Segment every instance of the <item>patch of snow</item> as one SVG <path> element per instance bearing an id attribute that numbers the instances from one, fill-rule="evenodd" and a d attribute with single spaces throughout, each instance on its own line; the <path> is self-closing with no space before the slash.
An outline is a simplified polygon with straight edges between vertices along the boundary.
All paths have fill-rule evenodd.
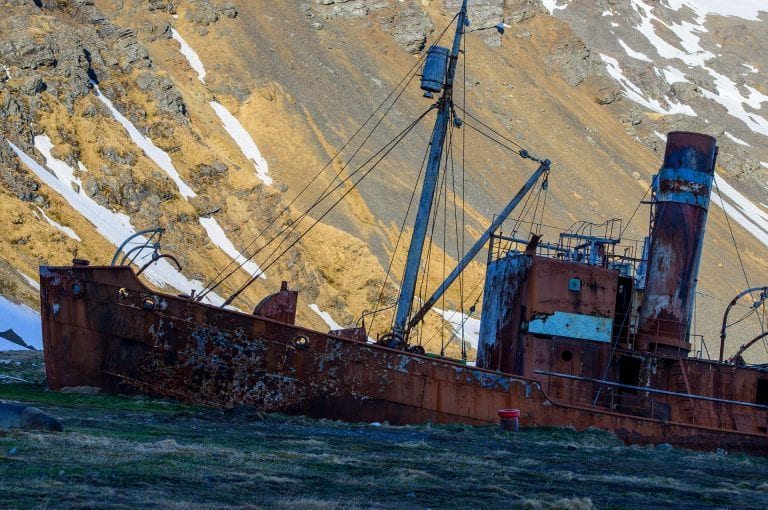
<path id="1" fill-rule="evenodd" d="M 309 305 L 310 309 L 311 309 L 326 323 L 330 330 L 339 330 L 344 328 L 334 321 L 334 320 L 328 312 L 321 311 L 317 304 L 314 303 Z"/>
<path id="2" fill-rule="evenodd" d="M 271 185 L 273 181 L 268 174 L 268 166 L 266 160 L 262 157 L 261 153 L 250 135 L 238 120 L 237 118 L 232 115 L 226 107 L 215 101 L 211 101 L 210 104 L 221 120 L 226 131 L 239 147 L 244 156 L 251 161 L 256 170 L 256 176 L 266 184 Z"/>
<path id="3" fill-rule="evenodd" d="M 721 207 L 725 211 L 727 215 L 738 223 L 764 245 L 768 247 L 768 213 L 753 203 L 746 197 L 736 190 L 720 176 L 716 174 L 715 177 L 716 191 L 712 193 L 712 202 Z M 717 190 L 728 199 L 728 202 L 722 200 Z"/>
<path id="4" fill-rule="evenodd" d="M 659 101 L 655 99 L 647 99 L 641 89 L 627 78 L 624 74 L 617 59 L 601 53 L 600 55 L 604 63 L 609 74 L 624 87 L 623 93 L 629 99 L 655 112 L 663 114 L 674 114 L 678 113 L 690 116 L 696 116 L 696 114 L 690 106 L 684 104 L 667 101 L 669 108 L 663 107 Z"/>
<path id="5" fill-rule="evenodd" d="M 745 146 L 750 147 L 751 145 L 745 141 L 738 138 L 732 135 L 726 131 L 727 132 L 724 132 L 725 136 L 732 140 L 734 142 L 741 145 Z"/>
<path id="6" fill-rule="evenodd" d="M 126 129 L 132 141 L 142 149 L 147 156 L 158 166 L 177 184 L 180 194 L 187 199 L 195 197 L 196 193 L 183 181 L 174 166 L 170 157 L 166 152 L 159 148 L 147 137 L 140 133 L 138 129 L 124 116 L 115 108 L 112 102 L 101 93 L 99 87 L 94 83 L 93 85 L 97 96 L 107 107 L 110 111 L 115 119 Z"/>
<path id="7" fill-rule="evenodd" d="M 45 156 L 47 169 L 42 166 L 11 142 L 6 140 L 25 166 L 29 168 L 39 179 L 61 196 L 76 210 L 92 223 L 99 233 L 115 246 L 119 246 L 126 239 L 136 233 L 127 215 L 115 212 L 100 205 L 85 193 L 79 180 L 74 175 L 74 170 L 64 162 L 56 159 L 51 153 L 52 144 L 46 135 L 37 135 L 35 139 L 35 147 Z M 144 271 L 143 275 L 154 284 L 160 287 L 170 286 L 180 291 L 188 294 L 203 287 L 201 282 L 188 279 L 168 263 L 167 259 L 160 259 Z M 209 303 L 218 305 L 224 301 L 221 297 L 212 292 L 205 297 Z M 151 250 L 138 250 L 136 260 L 150 260 Z M 129 250 L 133 247 L 146 243 L 147 239 L 143 237 L 138 237 L 124 249 Z M 78 184 L 78 193 L 72 187 L 72 183 Z M 81 162 L 79 167 L 84 168 Z"/>
<path id="8" fill-rule="evenodd" d="M 763 162 L 761 161 L 760 163 L 763 167 L 768 168 L 768 162 Z"/>
<path id="9" fill-rule="evenodd" d="M 716 92 L 710 91 L 702 87 L 701 91 L 704 96 L 720 104 L 727 110 L 729 114 L 743 121 L 753 132 L 768 136 L 768 120 L 745 109 L 745 104 L 752 109 L 761 110 L 763 102 L 768 102 L 768 96 L 749 86 L 744 86 L 749 92 L 749 96 L 745 97 L 739 90 L 737 84 L 727 77 L 709 68 L 705 68 L 714 79 Z"/>
<path id="10" fill-rule="evenodd" d="M 476 349 L 479 341 L 480 319 L 475 319 L 458 311 L 446 310 L 441 310 L 437 308 L 432 308 L 432 311 L 442 316 L 444 320 L 450 323 L 454 331 L 454 337 L 460 340 L 466 340 Z"/>
<path id="11" fill-rule="evenodd" d="M 3 68 L 5 72 L 7 79 L 12 79 L 9 68 L 7 66 L 3 65 Z"/>
<path id="12" fill-rule="evenodd" d="M 40 286 L 39 282 L 22 272 L 18 270 L 17 271 L 17 272 L 23 279 L 27 281 L 28 284 L 36 290 L 38 291 L 40 290 Z"/>
<path id="13" fill-rule="evenodd" d="M 697 19 L 697 25 L 686 21 L 679 24 L 668 24 L 653 14 L 653 7 L 641 0 L 631 0 L 632 6 L 640 17 L 641 21 L 639 25 L 635 27 L 654 47 L 661 57 L 671 59 L 679 59 L 689 66 L 701 66 L 708 60 L 715 57 L 712 53 L 702 49 L 699 43 L 699 37 L 695 34 L 708 31 L 703 27 L 701 18 Z M 672 31 L 678 38 L 683 49 L 673 46 L 656 33 L 656 25 L 661 25 Z"/>
<path id="14" fill-rule="evenodd" d="M 547 10 L 552 14 L 557 10 L 563 10 L 567 8 L 569 0 L 542 0 L 542 3 Z M 564 2 L 563 5 L 558 5 L 558 2 Z"/>
<path id="15" fill-rule="evenodd" d="M 609 10 L 604 10 L 602 13 L 602 17 L 611 16 L 613 16 L 613 13 Z"/>
<path id="16" fill-rule="evenodd" d="M 180 45 L 180 51 L 187 60 L 194 71 L 197 72 L 198 78 L 202 83 L 205 83 L 206 72 L 203 64 L 199 56 L 175 29 L 171 28 L 172 36 Z"/>
<path id="17" fill-rule="evenodd" d="M 621 25 L 617 24 L 619 23 L 611 22 L 611 26 L 614 27 L 618 27 Z"/>
<path id="18" fill-rule="evenodd" d="M 702 18 L 710 15 L 729 16 L 738 17 L 746 20 L 759 21 L 759 14 L 768 12 L 768 6 L 764 0 L 741 0 L 735 1 L 713 0 L 668 0 L 669 7 L 674 10 L 678 10 L 684 6 L 688 6 Z"/>
<path id="19" fill-rule="evenodd" d="M 654 130 L 653 133 L 659 138 L 666 143 L 667 139 L 666 135 L 663 134 L 658 131 Z"/>
<path id="20" fill-rule="evenodd" d="M 83 240 L 76 234 L 74 230 L 69 227 L 62 225 L 48 217 L 43 210 L 39 207 L 37 207 L 38 210 L 43 217 L 48 223 L 68 236 L 73 239 L 79 242 Z"/>
<path id="21" fill-rule="evenodd" d="M 247 260 L 233 244 L 227 236 L 223 229 L 214 218 L 208 217 L 200 217 L 199 221 L 207 233 L 212 242 L 216 245 L 229 256 L 253 277 L 258 277 L 266 280 L 266 276 L 256 263 L 251 260 Z"/>
<path id="22" fill-rule="evenodd" d="M 742 65 L 748 69 L 749 69 L 749 71 L 753 73 L 757 73 L 759 72 L 757 68 L 752 65 L 748 63 L 742 63 Z"/>
<path id="23" fill-rule="evenodd" d="M 678 82 L 686 82 L 688 81 L 683 72 L 672 66 L 668 66 L 661 70 L 667 83 L 672 84 Z"/>
<path id="24" fill-rule="evenodd" d="M 622 39 L 618 39 L 619 43 L 629 57 L 635 58 L 635 59 L 647 62 L 651 62 L 651 59 L 643 53 L 632 50 Z"/>
<path id="25" fill-rule="evenodd" d="M 25 341 L 29 345 L 39 350 L 42 350 L 42 328 L 40 314 L 24 304 L 18 304 L 11 301 L 0 295 L 0 333 L 11 329 Z M 23 350 L 24 348 L 0 337 L 0 350 Z"/>

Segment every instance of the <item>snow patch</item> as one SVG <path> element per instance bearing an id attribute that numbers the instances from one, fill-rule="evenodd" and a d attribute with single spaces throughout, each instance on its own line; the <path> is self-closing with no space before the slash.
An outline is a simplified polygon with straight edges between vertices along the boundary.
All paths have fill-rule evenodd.
<path id="1" fill-rule="evenodd" d="M 321 310 L 318 305 L 313 303 L 309 305 L 310 309 L 311 309 L 326 323 L 330 330 L 337 330 L 344 329 L 342 326 L 335 322 L 329 313 Z"/>
<path id="2" fill-rule="evenodd" d="M 741 145 L 745 146 L 750 147 L 750 144 L 745 141 L 738 138 L 732 135 L 726 131 L 727 132 L 724 132 L 725 136 L 732 140 L 734 142 Z"/>
<path id="3" fill-rule="evenodd" d="M 663 114 L 681 114 L 689 116 L 696 116 L 696 114 L 690 106 L 684 104 L 673 102 L 667 100 L 668 108 L 663 107 L 658 100 L 646 98 L 642 90 L 625 76 L 619 64 L 618 60 L 602 53 L 600 55 L 604 63 L 609 74 L 624 87 L 623 93 L 629 99 L 655 112 Z"/>
<path id="4" fill-rule="evenodd" d="M 256 176 L 260 179 L 267 185 L 271 185 L 273 181 L 268 174 L 268 166 L 266 160 L 262 157 L 261 153 L 250 135 L 238 120 L 237 118 L 232 115 L 226 107 L 215 101 L 211 101 L 210 104 L 221 120 L 226 131 L 239 147 L 244 156 L 251 161 L 256 170 Z"/>
<path id="5" fill-rule="evenodd" d="M 112 102 L 101 93 L 99 87 L 94 83 L 93 85 L 97 96 L 107 107 L 110 111 L 115 119 L 126 129 L 132 141 L 142 149 L 147 156 L 158 166 L 177 184 L 180 194 L 187 199 L 195 197 L 196 193 L 183 181 L 174 166 L 170 157 L 166 152 L 159 148 L 147 137 L 140 133 L 138 129 L 124 116 L 115 108 Z"/>
<path id="6" fill-rule="evenodd" d="M 747 111 L 745 104 L 755 110 L 761 110 L 763 102 L 768 102 L 768 96 L 749 86 L 745 86 L 749 93 L 746 97 L 740 92 L 737 84 L 727 77 L 709 68 L 705 68 L 714 79 L 716 93 L 701 87 L 702 94 L 707 98 L 713 100 L 723 106 L 730 115 L 743 121 L 753 132 L 768 136 L 768 120 L 754 113 Z"/>
<path id="7" fill-rule="evenodd" d="M 479 341 L 480 321 L 458 311 L 447 310 L 443 310 L 436 308 L 432 308 L 432 311 L 442 316 L 444 320 L 450 323 L 454 331 L 454 337 L 460 340 L 466 340 L 476 349 Z"/>
<path id="8" fill-rule="evenodd" d="M 38 210 L 43 217 L 48 223 L 68 236 L 73 239 L 79 242 L 83 240 L 76 234 L 74 230 L 69 227 L 62 225 L 48 217 L 43 210 L 39 207 L 37 207 Z"/>
<path id="9" fill-rule="evenodd" d="M 17 272 L 23 279 L 27 281 L 28 284 L 36 290 L 39 291 L 40 289 L 40 284 L 35 280 L 21 271 L 17 270 Z"/>
<path id="10" fill-rule="evenodd" d="M 758 73 L 759 72 L 757 68 L 752 65 L 748 63 L 742 63 L 743 66 L 747 68 L 750 72 L 754 73 Z"/>
<path id="11" fill-rule="evenodd" d="M 223 229 L 214 218 L 208 217 L 202 217 L 198 220 L 207 233 L 212 242 L 216 245 L 229 256 L 254 278 L 256 277 L 266 279 L 265 275 L 258 265 L 251 260 L 247 260 L 233 244 L 227 236 Z"/>
<path id="12" fill-rule="evenodd" d="M 0 332 L 4 332 L 11 329 L 25 341 L 29 345 L 39 350 L 42 350 L 42 327 L 40 315 L 29 307 L 23 304 L 18 304 L 11 301 L 0 295 Z M 24 348 L 0 337 L 0 350 L 23 350 Z"/>
<path id="13" fill-rule="evenodd" d="M 761 161 L 760 163 L 763 167 L 768 168 L 768 162 L 763 162 Z"/>
<path id="14" fill-rule="evenodd" d="M 632 50 L 623 40 L 619 39 L 617 40 L 629 57 L 635 58 L 635 59 L 647 62 L 651 62 L 651 59 L 643 53 Z"/>
<path id="15" fill-rule="evenodd" d="M 136 233 L 127 215 L 115 212 L 100 205 L 84 193 L 80 180 L 74 177 L 74 170 L 64 162 L 56 159 L 51 153 L 52 144 L 46 135 L 39 135 L 35 137 L 35 146 L 46 159 L 47 170 L 7 139 L 6 141 L 22 162 L 43 182 L 66 200 L 76 210 L 92 223 L 99 233 L 115 246 L 119 246 L 124 240 Z M 164 259 L 160 259 L 144 271 L 143 275 L 154 284 L 160 287 L 170 286 L 187 294 L 204 287 L 201 282 L 188 279 Z M 141 264 L 150 260 L 151 250 L 137 250 L 137 263 Z M 223 303 L 223 299 L 214 293 L 210 293 L 205 297 L 209 303 L 217 305 Z M 146 243 L 147 239 L 143 237 L 137 237 L 124 250 Z M 75 192 L 71 183 L 77 184 L 79 191 Z M 78 163 L 81 169 L 85 168 L 82 163 Z"/>
<path id="16" fill-rule="evenodd" d="M 8 80 L 12 79 L 9 68 L 6 66 L 4 65 L 2 66 L 5 72 L 6 76 Z"/>
<path id="17" fill-rule="evenodd" d="M 658 131 L 654 130 L 653 133 L 659 138 L 666 143 L 667 139 L 666 135 L 663 134 Z"/>
<path id="18" fill-rule="evenodd" d="M 729 217 L 733 219 L 758 240 L 768 247 L 768 213 L 753 203 L 746 197 L 736 190 L 720 176 L 716 174 L 715 179 L 716 188 L 720 193 L 716 192 L 712 194 L 712 202 L 721 207 Z M 724 195 L 730 202 L 722 200 L 720 194 Z"/>
<path id="19" fill-rule="evenodd" d="M 759 14 L 768 12 L 768 6 L 764 0 L 739 0 L 735 1 L 713 0 L 668 0 L 669 7 L 674 10 L 678 10 L 684 6 L 690 7 L 702 19 L 709 15 L 729 16 L 738 17 L 746 20 L 759 21 Z"/>
<path id="20" fill-rule="evenodd" d="M 180 45 L 180 51 L 187 60 L 194 71 L 197 72 L 198 78 L 202 83 L 205 83 L 206 72 L 203 64 L 199 56 L 182 37 L 179 32 L 172 28 L 171 30 L 172 36 Z"/>
<path id="21" fill-rule="evenodd" d="M 557 10 L 564 10 L 567 8 L 569 0 L 542 0 L 542 3 L 547 10 L 552 14 Z M 558 2 L 564 2 L 563 5 L 558 5 L 557 6 Z"/>
<path id="22" fill-rule="evenodd" d="M 610 10 L 606 10 L 602 12 L 602 17 L 611 16 L 613 16 L 613 14 Z"/>
<path id="23" fill-rule="evenodd" d="M 672 84 L 678 82 L 686 82 L 688 81 L 683 72 L 672 66 L 668 66 L 661 70 L 667 83 Z"/>

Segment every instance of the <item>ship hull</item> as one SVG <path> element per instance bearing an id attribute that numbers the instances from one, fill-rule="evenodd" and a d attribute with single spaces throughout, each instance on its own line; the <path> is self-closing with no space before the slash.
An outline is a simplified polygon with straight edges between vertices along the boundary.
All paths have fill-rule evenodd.
<path id="1" fill-rule="evenodd" d="M 768 455 L 768 436 L 697 424 L 677 423 L 563 402 L 549 397 L 538 380 L 492 371 L 340 337 L 200 303 L 187 298 L 160 294 L 144 286 L 129 267 L 41 267 L 41 304 L 44 349 L 49 387 L 53 390 L 75 386 L 93 386 L 112 393 L 143 392 L 216 407 L 251 405 L 263 410 L 358 422 L 386 421 L 392 424 L 447 423 L 482 425 L 498 423 L 498 409 L 520 408 L 522 427 L 566 426 L 581 430 L 592 427 L 610 431 L 626 442 L 639 444 L 664 443 L 700 450 L 722 449 Z"/>

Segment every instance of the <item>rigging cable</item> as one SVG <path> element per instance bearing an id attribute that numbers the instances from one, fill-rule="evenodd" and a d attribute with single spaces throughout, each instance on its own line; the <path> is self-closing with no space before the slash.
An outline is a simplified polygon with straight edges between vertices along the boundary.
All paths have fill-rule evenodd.
<path id="1" fill-rule="evenodd" d="M 365 162 L 352 175 L 356 174 L 359 171 L 366 165 L 378 156 L 380 156 L 370 168 L 365 171 L 358 181 L 353 183 L 333 204 L 300 235 L 287 246 L 284 250 L 265 266 L 264 271 L 270 267 L 294 246 L 328 214 L 372 172 L 377 166 L 411 131 L 435 106 L 430 106 L 430 108 L 423 113 L 391 141 L 389 146 L 386 145 Z M 233 295 L 228 298 L 222 306 L 228 305 L 241 293 L 257 279 L 259 275 L 252 277 L 236 291 Z M 275 253 L 274 249 L 271 255 Z"/>
<path id="2" fill-rule="evenodd" d="M 417 76 L 414 72 L 421 63 L 424 57 L 420 57 L 393 89 L 376 108 L 354 133 L 307 183 L 300 191 L 243 250 L 239 252 L 237 259 L 245 254 L 293 205 L 342 153 L 363 130 L 390 99 L 397 93 L 392 102 L 384 111 L 381 118 L 377 121 L 371 130 L 364 138 L 357 149 L 353 152 L 346 165 L 342 165 L 323 193 L 327 191 L 339 177 L 373 134 L 406 90 L 411 81 Z M 223 269 L 219 271 L 203 289 L 199 295 L 203 296 L 215 289 L 222 283 L 273 241 L 284 233 L 285 229 L 274 236 L 261 248 L 248 257 L 242 263 L 237 263 L 237 267 L 217 282 L 216 281 L 231 265 L 235 263 L 235 259 L 231 260 Z M 319 198 L 312 204 L 311 209 L 323 198 Z M 403 86 L 399 93 L 397 92 Z"/>
<path id="3" fill-rule="evenodd" d="M 421 55 L 391 91 L 355 132 L 352 136 L 325 164 L 302 189 L 260 233 L 244 249 L 240 251 L 237 257 L 231 261 L 221 270 L 211 280 L 201 291 L 197 299 L 198 301 L 221 284 L 268 245 L 285 232 L 285 228 L 242 262 L 238 263 L 237 267 L 217 282 L 216 281 L 233 263 L 245 253 L 259 240 L 298 199 L 324 172 L 338 157 L 341 153 L 354 139 L 397 91 L 402 85 L 402 89 L 396 96 L 392 103 L 384 112 L 371 131 L 363 140 L 360 145 L 352 155 L 348 162 L 352 160 L 370 138 L 386 116 L 408 87 L 410 83 L 416 75 L 414 71 L 420 66 L 426 55 Z M 436 43 L 440 40 L 458 16 L 458 13 L 436 38 Z M 348 165 L 341 167 L 330 183 L 334 182 Z M 317 200 L 310 208 L 310 210 L 317 204 Z M 263 269 L 260 274 L 265 274 Z"/>
<path id="4" fill-rule="evenodd" d="M 721 209 L 725 217 L 727 226 L 730 234 L 733 245 L 736 251 L 737 257 L 748 289 L 751 287 L 743 261 L 735 237 L 730 221 L 729 215 L 726 211 L 725 202 L 722 197 L 718 183 L 717 175 L 715 173 L 714 182 L 716 191 L 720 200 Z M 759 314 L 756 315 L 761 329 L 761 333 L 765 333 L 765 324 Z M 765 339 L 763 339 L 763 344 L 768 352 L 768 346 Z"/>

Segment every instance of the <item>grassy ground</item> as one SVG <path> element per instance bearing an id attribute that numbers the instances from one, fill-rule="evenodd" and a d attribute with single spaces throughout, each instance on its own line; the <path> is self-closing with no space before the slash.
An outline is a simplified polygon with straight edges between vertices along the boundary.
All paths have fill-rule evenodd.
<path id="1" fill-rule="evenodd" d="M 495 427 L 435 426 L 388 427 L 262 414 L 246 408 L 225 412 L 149 399 L 98 395 L 75 395 L 47 392 L 42 383 L 42 361 L 39 355 L 0 353 L 0 373 L 30 381 L 0 385 L 0 398 L 32 404 L 63 420 L 65 433 L 0 432 L 0 508 L 514 508 L 764 508 L 768 507 L 768 460 L 755 457 L 624 445 L 609 434 L 597 431 L 578 433 L 565 429 L 525 430 L 513 435 Z"/>

